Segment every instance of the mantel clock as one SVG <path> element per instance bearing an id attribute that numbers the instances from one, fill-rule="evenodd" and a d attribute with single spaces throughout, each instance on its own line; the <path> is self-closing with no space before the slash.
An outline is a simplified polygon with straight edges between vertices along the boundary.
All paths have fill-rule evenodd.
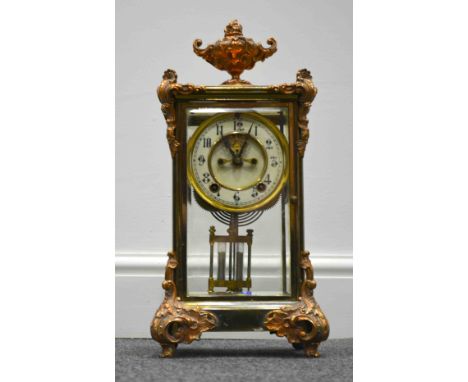
<path id="1" fill-rule="evenodd" d="M 316 284 L 308 251 L 304 249 L 303 186 L 303 159 L 309 136 L 307 115 L 317 90 L 307 69 L 298 70 L 296 82 L 270 86 L 256 86 L 240 78 L 241 73 L 275 53 L 278 47 L 274 38 L 267 39 L 268 48 L 243 36 L 241 25 L 235 20 L 226 25 L 224 38 L 202 49 L 202 40 L 194 40 L 193 47 L 195 53 L 217 68 L 229 72 L 232 78 L 217 86 L 202 86 L 178 83 L 175 71 L 167 69 L 157 92 L 167 125 L 167 138 L 173 162 L 173 250 L 169 252 L 163 288 L 165 292 L 164 300 L 156 312 L 151 327 L 152 337 L 161 344 L 163 357 L 172 357 L 179 343 L 190 343 L 206 331 L 252 331 L 265 330 L 285 338 L 297 349 L 304 348 L 306 356 L 319 357 L 318 345 L 329 336 L 329 324 L 313 295 Z"/>

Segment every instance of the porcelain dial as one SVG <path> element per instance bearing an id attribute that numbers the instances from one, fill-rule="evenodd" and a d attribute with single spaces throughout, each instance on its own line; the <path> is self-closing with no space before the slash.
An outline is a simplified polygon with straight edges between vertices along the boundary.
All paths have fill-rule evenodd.
<path id="1" fill-rule="evenodd" d="M 189 178 L 193 187 L 203 199 L 213 206 L 224 210 L 238 212 L 251 210 L 260 208 L 275 200 L 287 180 L 288 169 L 287 142 L 284 136 L 271 121 L 259 115 L 252 113 L 231 113 L 216 116 L 203 124 L 195 131 L 188 144 Z"/>

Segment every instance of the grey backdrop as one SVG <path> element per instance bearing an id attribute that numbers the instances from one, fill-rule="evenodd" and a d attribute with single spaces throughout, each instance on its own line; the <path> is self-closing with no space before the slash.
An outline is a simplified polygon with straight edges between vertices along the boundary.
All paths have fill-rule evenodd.
<path id="1" fill-rule="evenodd" d="M 178 72 L 179 81 L 211 85 L 219 84 L 228 77 L 192 53 L 192 40 L 200 37 L 205 45 L 222 37 L 225 25 L 232 19 L 237 18 L 243 26 L 245 35 L 263 43 L 272 35 L 278 42 L 278 52 L 242 76 L 255 84 L 274 84 L 294 81 L 296 70 L 305 67 L 311 71 L 319 91 L 310 113 L 310 139 L 305 158 L 305 204 L 306 246 L 314 255 L 350 255 L 352 250 L 352 0 L 278 1 L 160 1 L 150 0 L 132 1 L 116 0 L 116 251 L 126 253 L 164 253 L 171 248 L 171 160 L 165 136 L 165 124 L 155 92 L 165 68 L 173 68 Z"/>

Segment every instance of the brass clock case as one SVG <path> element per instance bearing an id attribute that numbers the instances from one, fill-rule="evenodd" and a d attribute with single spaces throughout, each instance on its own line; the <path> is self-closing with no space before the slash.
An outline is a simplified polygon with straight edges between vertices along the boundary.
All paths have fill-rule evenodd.
<path id="1" fill-rule="evenodd" d="M 234 20 L 226 27 L 225 38 L 200 50 L 201 40 L 194 41 L 194 52 L 217 68 L 228 71 L 233 77 L 223 85 L 209 86 L 178 82 L 176 71 L 167 69 L 157 91 L 166 125 L 166 136 L 172 158 L 173 214 L 172 249 L 169 253 L 163 283 L 164 299 L 155 313 L 151 326 L 151 335 L 162 347 L 162 357 L 172 357 L 179 343 L 191 343 L 207 331 L 244 331 L 265 330 L 287 339 L 294 347 L 303 346 L 306 356 L 319 357 L 318 346 L 328 338 L 330 329 L 328 321 L 314 297 L 316 283 L 309 253 L 304 247 L 304 218 L 303 159 L 309 139 L 309 122 L 307 116 L 317 92 L 309 71 L 305 69 L 298 70 L 295 82 L 264 86 L 251 85 L 239 78 L 242 71 L 251 69 L 257 61 L 262 61 L 276 51 L 276 43 L 272 38 L 267 41 L 271 48 L 267 49 L 244 37 L 239 23 Z M 282 148 L 284 163 L 283 174 L 274 191 L 263 200 L 246 208 L 231 208 L 215 201 L 199 189 L 191 168 L 191 155 L 194 143 L 203 131 L 218 118 L 225 118 L 229 111 L 238 111 L 258 120 L 274 133 Z M 255 258 L 259 252 L 257 244 L 263 227 L 266 232 L 266 241 L 274 237 L 274 232 L 258 224 L 254 230 L 247 228 L 247 235 L 240 231 L 238 221 L 242 215 L 255 215 L 256 211 L 270 206 L 280 194 L 289 196 L 281 199 L 284 204 L 277 203 L 265 217 L 270 224 L 276 208 L 280 227 L 282 242 L 270 250 L 281 257 L 281 279 L 285 284 L 279 286 L 280 294 L 271 293 L 277 290 L 266 289 L 267 294 L 256 293 L 254 263 L 250 274 L 250 257 Z M 191 187 L 196 190 L 195 195 L 210 208 L 211 216 L 216 209 L 230 216 L 228 235 L 220 235 L 212 225 L 206 232 L 206 250 L 202 257 L 210 261 L 199 268 L 209 268 L 208 288 L 221 287 L 215 283 L 222 280 L 233 293 L 206 293 L 198 295 L 188 288 L 189 273 L 188 268 L 190 255 L 196 254 L 190 240 L 203 237 L 202 227 L 194 217 L 193 208 L 200 210 L 191 200 Z M 247 247 L 247 278 L 236 278 L 213 279 L 213 260 L 215 244 L 226 243 L 224 257 L 228 263 L 228 246 L 234 247 L 243 242 Z M 196 109 L 217 109 L 224 114 L 213 116 L 209 113 L 195 123 L 189 125 L 189 114 Z M 267 118 L 256 113 L 247 114 L 254 110 L 267 116 L 265 109 L 282 110 L 285 124 L 271 115 Z M 217 246 L 218 270 L 222 251 Z M 243 293 L 242 288 L 254 290 L 254 294 Z M 189 128 L 198 126 L 189 139 Z M 232 254 L 237 256 L 238 251 L 233 249 Z M 228 284 L 236 280 L 234 287 Z M 288 139 L 281 134 L 280 127 Z"/>
<path id="2" fill-rule="evenodd" d="M 187 175 L 190 183 L 199 197 L 205 202 L 214 208 L 230 212 L 241 213 L 261 209 L 267 207 L 276 201 L 288 178 L 289 172 L 289 165 L 288 160 L 289 156 L 288 143 L 284 136 L 272 122 L 267 118 L 256 113 L 248 112 L 241 112 L 240 117 L 244 116 L 252 120 L 256 120 L 262 124 L 271 131 L 280 144 L 283 160 L 283 169 L 281 177 L 274 189 L 269 195 L 260 201 L 247 206 L 234 207 L 217 200 L 203 190 L 197 181 L 193 171 L 192 158 L 194 147 L 199 138 L 204 131 L 218 121 L 233 118 L 235 113 L 221 113 L 214 116 L 201 123 L 192 136 L 189 141 L 187 147 L 188 158 L 187 163 Z M 210 150 L 208 161 L 211 175 L 216 179 L 211 168 L 211 156 L 216 146 L 221 141 L 217 141 Z M 264 168 L 261 170 L 263 175 L 268 165 L 266 156 L 266 152 L 261 143 L 257 141 L 258 145 L 262 148 L 262 153 L 264 157 Z M 239 190 L 251 187 L 260 182 L 263 176 L 247 187 L 235 189 L 231 187 L 223 187 L 233 190 Z M 218 181 L 219 184 L 223 184 Z"/>

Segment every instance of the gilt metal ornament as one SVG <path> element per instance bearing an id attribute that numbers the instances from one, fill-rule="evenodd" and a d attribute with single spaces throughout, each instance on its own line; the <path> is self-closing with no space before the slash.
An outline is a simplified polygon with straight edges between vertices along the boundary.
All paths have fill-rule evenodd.
<path id="1" fill-rule="evenodd" d="M 174 271 L 177 267 L 178 263 L 174 252 L 169 252 L 165 275 L 165 279 L 162 284 L 165 294 L 164 300 L 156 312 L 151 325 L 151 335 L 154 340 L 159 342 L 162 348 L 161 358 L 172 357 L 178 344 L 182 342 L 189 344 L 195 340 L 199 340 L 202 332 L 210 330 L 217 326 L 218 320 L 216 316 L 212 313 L 203 311 L 197 308 L 192 309 L 185 306 L 177 295 L 177 291 L 174 276 Z"/>
<path id="2" fill-rule="evenodd" d="M 180 144 L 177 140 L 175 135 L 176 123 L 174 102 L 177 94 L 185 95 L 192 94 L 201 93 L 205 90 L 205 86 L 198 86 L 191 84 L 183 84 L 177 83 L 177 73 L 171 69 L 167 69 L 162 76 L 163 80 L 159 86 L 157 92 L 158 97 L 161 103 L 161 109 L 166 121 L 167 127 L 166 135 L 172 157 L 174 158 L 179 148 Z"/>
<path id="3" fill-rule="evenodd" d="M 298 302 L 291 306 L 285 306 L 270 312 L 266 315 L 264 323 L 267 330 L 281 337 L 286 337 L 289 342 L 294 345 L 303 345 L 306 355 L 310 357 L 319 357 L 318 347 L 320 343 L 328 338 L 329 334 L 329 323 L 313 296 L 313 291 L 317 285 L 313 275 L 313 270 L 308 251 L 301 252 L 301 262 L 300 266 L 304 273 L 304 278 L 301 288 L 301 295 Z"/>
<path id="4" fill-rule="evenodd" d="M 244 37 L 241 24 L 237 20 L 233 20 L 226 26 L 224 38 L 219 40 L 214 44 L 210 44 L 205 48 L 201 50 L 202 40 L 200 39 L 194 40 L 193 45 L 194 52 L 218 69 L 226 71 L 233 77 L 222 84 L 251 84 L 247 81 L 239 78 L 243 71 L 252 69 L 258 61 L 262 61 L 274 54 L 277 50 L 277 44 L 275 39 L 271 37 L 266 41 L 270 48 L 263 47 L 261 43 L 256 43 L 250 38 Z"/>
<path id="5" fill-rule="evenodd" d="M 313 82 L 310 71 L 306 69 L 302 69 L 297 72 L 295 83 L 289 83 L 278 85 L 270 86 L 269 90 L 275 93 L 286 94 L 298 94 L 298 124 L 300 135 L 296 143 L 299 155 L 303 158 L 309 137 L 308 121 L 307 116 L 313 101 L 318 91 Z"/>

